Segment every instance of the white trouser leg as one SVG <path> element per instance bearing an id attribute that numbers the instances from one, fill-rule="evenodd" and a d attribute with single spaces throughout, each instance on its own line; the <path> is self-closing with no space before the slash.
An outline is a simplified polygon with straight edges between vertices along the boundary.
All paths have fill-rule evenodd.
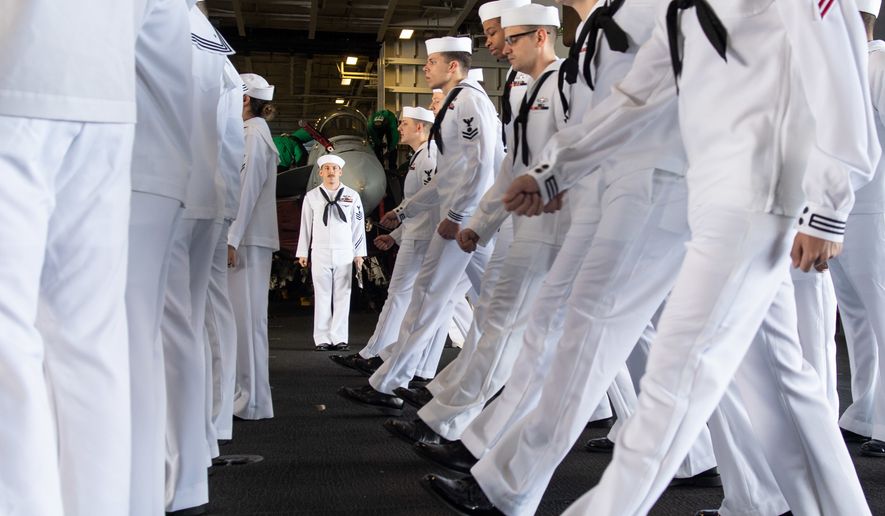
<path id="1" fill-rule="evenodd" d="M 204 322 L 211 264 L 219 229 L 211 219 L 182 219 L 173 240 L 166 292 L 162 329 L 166 377 L 167 407 L 166 508 L 171 511 L 202 505 L 208 502 L 207 468 L 210 463 L 210 451 L 207 445 L 205 413 L 206 393 L 206 366 Z"/>
<path id="2" fill-rule="evenodd" d="M 0 405 L 5 421 L 0 427 L 0 512 L 7 514 L 73 515 L 125 514 L 129 508 L 130 428 L 130 378 L 125 303 L 127 237 L 132 126 L 121 124 L 88 124 L 0 116 L 0 174 L 4 182 L 0 195 L 0 235 L 5 249 L 0 254 L 0 325 L 3 329 L 0 348 Z"/>
<path id="3" fill-rule="evenodd" d="M 165 368 L 160 328 L 170 256 L 171 243 L 182 212 L 181 202 L 172 198 L 132 191 L 129 233 L 128 273 L 126 296 L 130 350 L 132 417 L 132 457 L 130 505 L 129 515 L 151 516 L 165 512 L 165 469 L 166 400 Z"/>
<path id="4" fill-rule="evenodd" d="M 458 439 L 466 427 L 479 413 L 490 398 L 501 389 L 508 379 L 521 344 L 526 321 L 534 298 L 558 251 L 558 246 L 517 239 L 511 246 L 507 259 L 501 269 L 501 276 L 491 290 L 479 341 L 474 346 L 474 353 L 465 366 L 459 382 L 438 394 L 418 412 L 419 417 L 440 435 L 451 440 Z"/>
<path id="5" fill-rule="evenodd" d="M 671 479 L 679 463 L 714 410 L 740 364 L 747 377 L 739 386 L 755 432 L 790 508 L 798 514 L 870 514 L 817 375 L 803 360 L 796 336 L 795 302 L 787 270 L 794 223 L 790 217 L 743 212 L 716 205 L 693 206 L 689 212 L 692 234 L 685 259 L 661 321 L 642 384 L 638 409 L 620 433 L 612 462 L 596 487 L 571 506 L 565 514 L 646 514 Z M 768 326 L 760 339 L 753 339 L 763 322 Z"/>
<path id="6" fill-rule="evenodd" d="M 554 346 L 559 339 L 565 312 L 562 308 L 571 292 L 579 266 L 583 261 L 600 219 L 600 185 L 599 174 L 594 174 L 571 190 L 572 220 L 563 245 L 535 298 L 523 338 L 523 345 L 514 364 L 506 389 L 481 412 L 462 434 L 461 440 L 474 456 L 480 457 L 497 442 L 503 432 L 535 406 L 541 392 L 531 386 L 543 384 L 543 379 L 548 374 Z"/>
<path id="7" fill-rule="evenodd" d="M 838 395 L 836 389 L 836 345 L 835 341 L 836 321 L 836 303 L 835 292 L 830 273 L 826 270 L 822 273 L 805 273 L 798 269 L 791 269 L 791 277 L 793 282 L 796 302 L 799 340 L 805 359 L 819 374 L 834 412 L 838 415 Z"/>
<path id="8" fill-rule="evenodd" d="M 830 262 L 849 353 L 852 378 L 851 389 L 853 402 L 845 411 L 840 420 L 840 426 L 855 433 L 871 436 L 880 440 L 885 440 L 885 382 L 879 381 L 881 371 L 885 366 L 885 283 L 885 273 L 881 265 L 885 259 L 885 214 L 856 214 L 849 217 L 842 254 Z"/>
<path id="9" fill-rule="evenodd" d="M 529 514 L 535 511 L 554 471 L 582 432 L 590 415 L 601 400 L 655 312 L 667 296 L 684 255 L 683 244 L 688 235 L 686 219 L 686 190 L 684 178 L 653 169 L 620 176 L 608 186 L 603 196 L 601 220 L 574 283 L 575 287 L 567 302 L 563 334 L 556 347 L 551 368 L 540 388 L 542 397 L 535 408 L 509 430 L 471 471 L 491 501 L 507 514 Z M 715 461 L 710 450 L 704 470 L 714 466 Z"/>
<path id="10" fill-rule="evenodd" d="M 353 275 L 353 268 L 352 259 L 349 255 L 345 256 L 339 252 L 333 252 L 334 261 L 332 303 L 333 310 L 330 331 L 330 342 L 335 344 L 348 342 L 348 329 L 351 300 L 351 290 Z"/>
<path id="11" fill-rule="evenodd" d="M 425 240 L 404 240 L 400 245 L 388 288 L 387 298 L 380 314 L 373 334 L 366 345 L 359 353 L 362 357 L 367 359 L 379 355 L 382 350 L 395 343 L 404 316 L 411 296 L 413 284 L 419 272 L 429 241 Z"/>
<path id="12" fill-rule="evenodd" d="M 457 300 L 454 309 L 453 314 L 448 333 L 455 347 L 463 347 L 473 320 L 473 308 L 468 300 L 466 296 Z"/>
<path id="13" fill-rule="evenodd" d="M 764 451 L 754 436 L 751 422 L 741 399 L 738 387 L 732 382 L 727 388 L 718 406 L 708 421 L 708 425 L 723 485 L 724 498 L 718 512 L 723 516 L 770 516 L 786 513 L 789 509 L 780 491 L 766 459 Z"/>
<path id="14" fill-rule="evenodd" d="M 220 225 L 220 234 L 214 253 L 208 293 L 205 325 L 210 353 L 209 371 L 211 382 L 208 401 L 211 408 L 210 418 L 211 426 L 217 439 L 232 439 L 233 399 L 236 381 L 236 356 L 237 352 L 236 323 L 232 305 L 229 297 L 228 276 L 228 256 L 227 235 L 230 223 L 223 220 L 215 223 Z"/>
<path id="15" fill-rule="evenodd" d="M 425 349 L 430 343 L 441 323 L 440 318 L 441 312 L 450 300 L 457 285 L 452 279 L 466 272 L 475 290 L 480 291 L 482 272 L 492 250 L 487 247 L 480 247 L 473 253 L 464 253 L 454 240 L 444 240 L 438 234 L 434 234 L 415 284 L 407 313 L 403 321 L 396 347 L 390 356 L 369 379 L 369 383 L 378 391 L 389 394 L 397 387 L 406 387 L 414 375 Z"/>
<path id="16" fill-rule="evenodd" d="M 269 379 L 269 345 L 267 324 L 268 294 L 273 251 L 269 248 L 254 246 L 241 246 L 237 251 L 237 266 L 229 272 L 230 293 L 237 326 L 237 361 L 236 366 L 237 384 L 234 397 L 234 414 L 244 419 L 261 419 L 273 417 L 273 407 Z"/>
<path id="17" fill-rule="evenodd" d="M 618 416 L 617 422 L 609 433 L 608 438 L 613 442 L 617 440 L 617 434 L 623 424 L 635 411 L 638 402 L 634 383 L 626 363 L 619 371 L 608 392 L 610 398 Z M 705 471 L 716 465 L 714 451 L 710 433 L 707 428 L 703 428 L 700 434 L 674 475 L 677 478 L 689 478 Z M 634 360 L 634 366 L 643 374 L 650 346 L 650 339 L 656 332 L 652 324 L 648 323 L 642 335 L 630 355 L 630 359 Z"/>
<path id="18" fill-rule="evenodd" d="M 459 303 L 466 301 L 466 294 L 471 288 L 471 284 L 469 279 L 465 273 L 459 281 L 450 301 L 442 311 L 439 319 L 441 322 L 429 346 L 426 347 L 416 369 L 415 375 L 433 379 L 436 375 L 439 364 L 445 345 L 448 332 L 446 331 L 451 321 L 454 317 L 455 310 Z"/>
<path id="19" fill-rule="evenodd" d="M 335 285 L 335 268 L 332 262 L 331 251 L 313 249 L 311 253 L 311 274 L 314 293 L 314 326 L 313 335 L 315 345 L 326 344 L 336 344 L 332 340 L 332 325 L 333 309 L 332 304 Z"/>

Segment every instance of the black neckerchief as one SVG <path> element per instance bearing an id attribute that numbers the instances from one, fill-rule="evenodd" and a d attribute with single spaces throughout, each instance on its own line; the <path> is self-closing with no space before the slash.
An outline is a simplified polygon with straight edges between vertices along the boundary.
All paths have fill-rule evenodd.
<path id="1" fill-rule="evenodd" d="M 415 162 L 418 157 L 424 149 L 423 147 L 417 150 L 412 156 L 409 163 L 409 169 L 410 171 Z"/>
<path id="2" fill-rule="evenodd" d="M 341 198 L 345 188 L 340 188 L 336 195 L 335 199 L 332 201 L 326 192 L 324 187 L 320 186 L 319 190 L 327 203 L 324 209 L 323 216 L 323 221 L 324 225 L 328 226 L 328 220 L 330 208 L 334 206 L 336 209 L 342 221 L 347 222 L 345 214 L 338 202 Z"/>
<path id="3" fill-rule="evenodd" d="M 505 147 L 506 147 L 506 125 L 510 123 L 512 119 L 512 107 L 510 99 L 512 84 L 515 80 L 516 76 L 518 72 L 513 68 L 509 74 L 508 73 L 503 91 L 502 100 L 502 140 Z"/>
<path id="4" fill-rule="evenodd" d="M 595 55 L 600 29 L 607 40 L 611 49 L 618 52 L 626 52 L 629 47 L 629 41 L 627 35 L 616 22 L 613 17 L 623 4 L 625 0 L 615 0 L 606 5 L 596 8 L 586 21 L 577 39 L 570 49 L 568 58 L 564 61 L 560 69 L 558 81 L 560 94 L 567 121 L 569 116 L 569 105 L 563 91 L 563 83 L 575 84 L 579 70 L 580 54 L 586 42 L 587 47 L 582 70 L 586 82 L 591 90 L 595 90 L 592 75 L 592 60 Z"/>
<path id="5" fill-rule="evenodd" d="M 441 132 L 441 125 L 451 104 L 462 90 L 462 86 L 458 86 L 450 92 L 440 109 L 437 113 L 429 134 L 430 139 L 435 142 L 440 155 L 444 154 L 444 149 Z"/>
<path id="6" fill-rule="evenodd" d="M 679 52 L 678 38 L 679 32 L 679 11 L 695 7 L 698 21 L 706 37 L 718 54 L 726 61 L 727 31 L 722 23 L 713 10 L 705 0 L 673 0 L 668 7 L 666 18 L 670 54 L 678 95 L 678 82 L 682 69 L 682 59 Z"/>
<path id="7" fill-rule="evenodd" d="M 525 166 L 529 166 L 529 152 L 527 136 L 527 129 L 528 115 L 531 107 L 534 103 L 544 82 L 554 73 L 554 70 L 549 70 L 542 75 L 536 82 L 530 97 L 527 91 L 522 101 L 520 107 L 519 112 L 514 123 L 514 143 L 513 160 L 515 164 L 517 154 L 521 144 L 522 148 L 522 160 Z"/>

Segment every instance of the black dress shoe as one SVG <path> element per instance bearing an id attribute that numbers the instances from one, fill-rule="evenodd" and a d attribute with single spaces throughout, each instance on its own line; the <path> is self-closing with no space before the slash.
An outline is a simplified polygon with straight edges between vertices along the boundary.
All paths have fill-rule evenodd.
<path id="1" fill-rule="evenodd" d="M 841 433 L 844 441 L 848 443 L 864 443 L 870 440 L 871 438 L 870 436 L 866 436 L 852 432 L 848 430 L 840 428 Z"/>
<path id="2" fill-rule="evenodd" d="M 332 350 L 341 351 L 346 351 L 350 349 L 349 345 L 348 344 L 343 342 L 338 342 L 340 343 L 330 345 Z"/>
<path id="3" fill-rule="evenodd" d="M 862 455 L 871 457 L 875 457 L 880 458 L 885 457 L 885 441 L 875 439 L 871 439 L 861 445 L 860 449 Z"/>
<path id="4" fill-rule="evenodd" d="M 395 389 L 394 388 L 394 393 L 401 398 L 407 403 L 412 406 L 419 409 L 425 405 L 433 398 L 433 394 L 425 387 L 409 388 L 404 388 L 400 387 Z"/>
<path id="5" fill-rule="evenodd" d="M 718 510 L 699 510 L 694 513 L 694 516 L 720 516 L 720 514 Z"/>
<path id="6" fill-rule="evenodd" d="M 599 438 L 595 438 L 588 440 L 584 447 L 586 451 L 598 453 L 612 453 L 616 444 L 606 437 L 601 437 Z"/>
<path id="7" fill-rule="evenodd" d="M 328 343 L 322 343 L 315 346 L 315 350 L 318 351 L 329 351 L 333 349 L 332 344 Z"/>
<path id="8" fill-rule="evenodd" d="M 382 424 L 389 432 L 398 437 L 411 444 L 419 443 L 438 444 L 442 442 L 450 442 L 438 434 L 419 418 L 410 421 L 406 421 L 398 419 L 389 419 Z"/>
<path id="9" fill-rule="evenodd" d="M 208 511 L 208 504 L 203 504 L 203 505 L 182 509 L 174 511 L 167 511 L 165 514 L 168 516 L 193 516 L 206 514 Z"/>
<path id="10" fill-rule="evenodd" d="M 358 370 L 355 364 L 356 360 L 361 358 L 357 352 L 352 354 L 344 355 L 337 354 L 329 355 L 329 359 L 335 363 L 344 367 L 351 369 Z"/>
<path id="11" fill-rule="evenodd" d="M 448 443 L 438 444 L 430 444 L 419 442 L 415 444 L 414 449 L 418 455 L 436 464 L 451 470 L 463 473 L 469 474 L 471 469 L 478 461 L 459 439 Z"/>
<path id="12" fill-rule="evenodd" d="M 373 375 L 376 370 L 383 364 L 383 360 L 378 356 L 367 359 L 360 357 L 354 361 L 355 368 L 361 372 L 369 376 Z"/>
<path id="13" fill-rule="evenodd" d="M 673 478 L 668 486 L 672 487 L 682 486 L 687 487 L 718 487 L 722 486 L 722 480 L 717 468 L 713 467 L 694 476 L 685 478 Z"/>
<path id="14" fill-rule="evenodd" d="M 429 491 L 459 513 L 472 516 L 503 516 L 502 512 L 491 503 L 476 481 L 471 475 L 460 479 L 452 479 L 431 474 L 423 477 L 422 483 Z"/>
<path id="15" fill-rule="evenodd" d="M 390 416 L 397 416 L 401 415 L 403 406 L 403 400 L 395 396 L 382 393 L 375 390 L 370 385 L 358 388 L 348 387 L 341 387 L 338 391 L 339 395 L 351 401 L 378 409 L 383 414 Z"/>
<path id="16" fill-rule="evenodd" d="M 612 427 L 616 419 L 617 418 L 613 416 L 608 418 L 604 419 L 597 420 L 589 422 L 586 426 L 588 428 L 592 428 L 607 429 Z"/>

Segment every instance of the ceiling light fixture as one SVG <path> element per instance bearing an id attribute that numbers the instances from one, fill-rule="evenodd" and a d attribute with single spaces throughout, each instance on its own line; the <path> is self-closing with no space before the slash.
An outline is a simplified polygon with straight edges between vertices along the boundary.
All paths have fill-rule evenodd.
<path id="1" fill-rule="evenodd" d="M 358 58 L 353 56 L 348 56 L 345 61 L 346 65 L 356 65 L 358 61 Z"/>
<path id="2" fill-rule="evenodd" d="M 352 82 L 352 79 L 350 78 L 343 78 L 341 81 L 341 85 L 346 86 L 350 86 Z"/>
<path id="3" fill-rule="evenodd" d="M 402 29 L 400 35 L 399 34 L 399 39 L 403 39 L 407 40 L 412 38 L 414 31 L 413 29 Z"/>
<path id="4" fill-rule="evenodd" d="M 339 98 L 335 100 L 335 104 L 344 104 L 346 100 Z"/>

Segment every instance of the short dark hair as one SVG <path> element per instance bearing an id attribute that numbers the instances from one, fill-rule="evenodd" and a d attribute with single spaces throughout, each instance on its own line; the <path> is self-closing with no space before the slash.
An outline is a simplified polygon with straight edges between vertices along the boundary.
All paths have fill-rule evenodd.
<path id="1" fill-rule="evenodd" d="M 251 97 L 249 102 L 250 109 L 253 115 L 268 119 L 272 118 L 276 113 L 276 107 L 268 101 Z"/>
<path id="2" fill-rule="evenodd" d="M 471 67 L 472 57 L 470 53 L 466 52 L 441 52 L 442 57 L 448 62 L 454 61 L 458 61 L 461 66 L 464 73 L 466 74 Z"/>
<path id="3" fill-rule="evenodd" d="M 865 12 L 860 13 L 865 29 L 870 33 L 872 33 L 877 19 L 875 15 Z"/>

